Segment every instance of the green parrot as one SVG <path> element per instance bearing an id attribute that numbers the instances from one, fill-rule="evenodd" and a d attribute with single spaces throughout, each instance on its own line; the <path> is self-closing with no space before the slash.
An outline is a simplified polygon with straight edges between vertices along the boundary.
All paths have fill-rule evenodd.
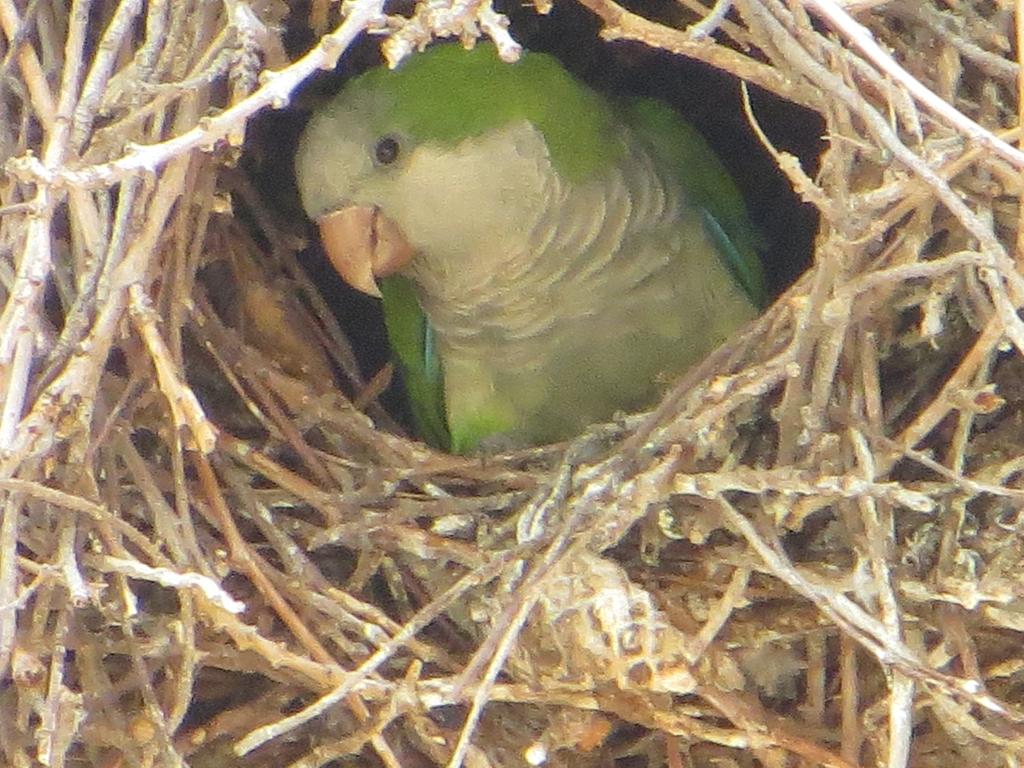
<path id="1" fill-rule="evenodd" d="M 387 333 L 405 383 L 419 436 L 435 446 L 458 453 L 486 452 L 562 440 L 615 413 L 650 406 L 673 379 L 757 315 L 765 300 L 758 236 L 731 177 L 700 135 L 665 104 L 640 98 L 614 103 L 577 81 L 550 55 L 526 52 L 514 65 L 501 62 L 490 43 L 470 49 L 439 44 L 391 71 L 379 67 L 354 79 L 310 119 L 296 155 L 296 177 L 304 209 L 319 226 L 325 250 L 339 274 L 354 287 L 382 298 Z"/>

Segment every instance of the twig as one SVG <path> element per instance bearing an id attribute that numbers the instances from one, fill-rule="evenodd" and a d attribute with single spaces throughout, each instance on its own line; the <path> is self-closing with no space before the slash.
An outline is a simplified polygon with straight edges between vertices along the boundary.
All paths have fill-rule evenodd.
<path id="1" fill-rule="evenodd" d="M 716 31 L 720 24 L 724 21 L 732 7 L 732 0 L 716 0 L 715 4 L 711 11 L 698 22 L 690 26 L 687 31 L 695 40 L 710 36 Z"/>
<path id="2" fill-rule="evenodd" d="M 1024 125 L 1024 78 L 1019 73 L 1024 72 L 1024 0 L 1016 0 L 1014 17 L 1015 21 L 1015 37 L 1017 54 L 1018 58 L 1017 63 L 1018 76 L 1017 81 L 1017 122 L 1019 127 Z M 1024 204 L 1018 201 L 1017 234 L 1014 255 L 1018 269 L 1024 270 Z"/>
<path id="3" fill-rule="evenodd" d="M 802 0 L 803 4 L 813 12 L 825 20 L 847 39 L 883 72 L 906 89 L 927 109 L 970 138 L 984 145 L 1005 159 L 1018 169 L 1024 169 L 1024 153 L 1003 141 L 939 97 L 916 78 L 911 75 L 876 43 L 870 32 L 852 18 L 832 0 Z"/>
<path id="4" fill-rule="evenodd" d="M 888 636 L 883 624 L 844 595 L 836 593 L 823 584 L 816 583 L 803 574 L 788 561 L 777 541 L 771 541 L 762 536 L 754 525 L 736 510 L 724 497 L 719 497 L 718 502 L 724 518 L 747 542 L 768 566 L 772 573 L 810 600 L 848 635 L 873 654 L 882 664 L 895 667 L 906 674 L 935 685 L 953 695 L 974 702 L 989 711 L 1015 721 L 1024 719 L 1017 715 L 1005 704 L 979 688 L 974 681 L 962 679 L 938 672 L 922 662 L 916 653 L 904 643 Z"/>
<path id="5" fill-rule="evenodd" d="M 235 599 L 216 582 L 204 575 L 195 573 L 181 573 L 168 568 L 154 568 L 138 561 L 110 556 L 102 556 L 99 562 L 102 566 L 124 574 L 132 578 L 151 581 L 173 589 L 194 589 L 220 608 L 231 613 L 240 614 L 246 609 L 245 604 Z"/>
<path id="6" fill-rule="evenodd" d="M 413 619 L 407 621 L 400 632 L 381 646 L 357 668 L 345 674 L 343 682 L 317 701 L 294 714 L 251 732 L 233 746 L 236 755 L 243 756 L 270 740 L 282 735 L 317 717 L 342 700 L 370 675 L 407 643 L 423 628 L 446 610 L 471 587 L 488 583 L 519 553 L 511 552 L 495 557 L 479 569 L 468 573 L 422 608 Z"/>
<path id="7" fill-rule="evenodd" d="M 410 19 L 404 19 L 399 22 L 399 27 L 383 44 L 382 51 L 390 67 L 395 67 L 414 50 L 421 49 L 436 38 L 458 37 L 468 47 L 474 44 L 481 31 L 493 40 L 500 58 L 507 62 L 518 61 L 522 48 L 508 33 L 509 22 L 507 18 L 493 9 L 491 0 L 419 0 Z"/>
<path id="8" fill-rule="evenodd" d="M 695 40 L 685 31 L 673 29 L 650 21 L 625 9 L 611 0 L 577 0 L 603 21 L 602 37 L 607 40 L 637 40 L 653 47 L 690 57 L 707 63 L 757 85 L 784 98 L 816 110 L 821 105 L 818 95 L 801 84 L 781 76 L 778 70 L 751 57 L 744 56 L 729 49 L 712 43 L 709 39 Z"/>
<path id="9" fill-rule="evenodd" d="M 194 393 L 179 376 L 178 369 L 156 327 L 157 318 L 142 287 L 136 282 L 129 289 L 131 315 L 138 332 L 146 344 L 158 378 L 160 389 L 165 396 L 173 414 L 175 424 L 180 428 L 188 428 L 195 449 L 208 454 L 214 449 L 217 439 L 216 430 L 207 418 Z"/>
<path id="10" fill-rule="evenodd" d="M 383 0 L 354 0 L 345 21 L 332 33 L 323 37 L 313 50 L 285 69 L 265 72 L 263 84 L 250 96 L 180 135 L 156 144 L 132 146 L 124 156 L 112 161 L 75 170 L 48 167 L 31 156 L 10 161 L 11 171 L 26 181 L 34 181 L 55 189 L 72 186 L 85 189 L 115 184 L 134 174 L 154 172 L 171 159 L 194 150 L 210 149 L 256 113 L 267 107 L 278 109 L 286 105 L 293 91 L 318 69 L 333 69 L 340 55 L 366 27 L 382 22 Z"/>
<path id="11" fill-rule="evenodd" d="M 910 490 L 900 483 L 871 481 L 846 474 L 839 476 L 815 475 L 814 470 L 798 470 L 788 467 L 773 469 L 754 469 L 738 468 L 732 471 L 692 475 L 678 474 L 671 485 L 674 493 L 694 495 L 712 500 L 725 493 L 735 491 L 750 493 L 789 493 L 800 495 L 854 499 L 864 497 L 877 498 L 921 512 L 931 512 L 937 504 L 926 495 Z"/>
<path id="12" fill-rule="evenodd" d="M 0 495 L 0 563 L 0 671 L 6 674 L 15 645 L 14 640 L 17 628 L 18 610 L 18 583 L 17 550 L 19 535 L 20 521 L 24 499 L 21 493 L 8 492 Z"/>

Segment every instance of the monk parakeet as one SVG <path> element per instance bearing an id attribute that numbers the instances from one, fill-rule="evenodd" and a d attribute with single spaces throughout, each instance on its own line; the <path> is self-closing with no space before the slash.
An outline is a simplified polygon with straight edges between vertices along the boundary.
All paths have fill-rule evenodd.
<path id="1" fill-rule="evenodd" d="M 757 314 L 765 296 L 756 233 L 733 181 L 699 134 L 666 105 L 645 98 L 614 103 L 577 81 L 552 56 L 528 52 L 514 65 L 501 62 L 492 46 L 437 45 L 393 70 L 377 69 L 356 77 L 310 119 L 297 152 L 296 175 L 304 209 L 319 225 L 326 252 L 342 277 L 355 287 L 382 298 L 388 336 L 404 377 L 419 435 L 434 445 L 459 453 L 538 444 L 566 438 L 620 411 L 650 406 L 676 375 L 696 362 Z"/>

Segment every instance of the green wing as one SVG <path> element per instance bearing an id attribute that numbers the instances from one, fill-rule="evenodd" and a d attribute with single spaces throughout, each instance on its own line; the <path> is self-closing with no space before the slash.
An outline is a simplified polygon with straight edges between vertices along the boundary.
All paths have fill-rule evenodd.
<path id="1" fill-rule="evenodd" d="M 718 248 L 719 255 L 755 305 L 762 309 L 767 303 L 762 262 L 757 253 L 763 246 L 763 238 L 749 219 L 742 196 L 727 170 L 700 134 L 668 106 L 650 99 L 636 99 L 623 105 L 627 121 L 647 143 L 658 161 L 668 167 L 675 169 L 685 191 L 702 212 L 706 231 Z"/>
<path id="2" fill-rule="evenodd" d="M 379 286 L 382 295 L 385 320 L 389 341 L 403 377 L 417 435 L 433 446 L 443 450 L 450 450 L 450 439 L 445 410 L 444 382 L 442 367 L 434 346 L 434 334 L 420 306 L 413 283 L 405 277 L 394 275 L 380 281 Z"/>

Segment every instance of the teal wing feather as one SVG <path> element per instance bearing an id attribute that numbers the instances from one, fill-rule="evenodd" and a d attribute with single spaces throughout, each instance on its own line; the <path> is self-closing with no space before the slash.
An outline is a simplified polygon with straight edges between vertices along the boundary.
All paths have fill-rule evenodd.
<path id="1" fill-rule="evenodd" d="M 394 275 L 380 280 L 379 287 L 382 295 L 385 322 L 390 344 L 404 380 L 410 407 L 415 424 L 417 435 L 436 448 L 449 451 L 450 439 L 445 410 L 444 383 L 442 366 L 434 345 L 434 333 L 420 305 L 413 283 L 405 277 Z"/>
<path id="2" fill-rule="evenodd" d="M 742 196 L 729 173 L 702 136 L 673 110 L 664 104 L 650 99 L 635 99 L 624 105 L 625 119 L 648 145 L 659 163 L 674 169 L 690 199 L 701 209 L 706 231 L 718 248 L 719 255 L 755 305 L 762 309 L 767 302 L 763 268 L 758 251 L 764 247 L 763 238 L 749 218 Z"/>

